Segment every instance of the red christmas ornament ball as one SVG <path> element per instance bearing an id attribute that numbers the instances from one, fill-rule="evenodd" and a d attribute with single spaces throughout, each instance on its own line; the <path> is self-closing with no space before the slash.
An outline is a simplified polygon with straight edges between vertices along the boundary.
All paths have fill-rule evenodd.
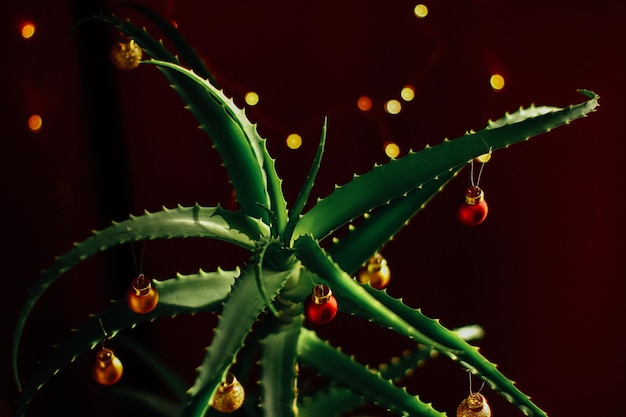
<path id="1" fill-rule="evenodd" d="M 486 218 L 488 213 L 488 206 L 484 196 L 483 190 L 476 186 L 471 186 L 466 189 L 464 201 L 458 206 L 457 215 L 459 221 L 466 225 L 473 226 L 481 224 Z"/>
<path id="2" fill-rule="evenodd" d="M 307 298 L 304 304 L 304 312 L 308 320 L 315 324 L 325 324 L 331 321 L 336 316 L 338 309 L 338 305 L 337 301 L 329 287 L 319 284 L 314 287 L 311 296 Z"/>

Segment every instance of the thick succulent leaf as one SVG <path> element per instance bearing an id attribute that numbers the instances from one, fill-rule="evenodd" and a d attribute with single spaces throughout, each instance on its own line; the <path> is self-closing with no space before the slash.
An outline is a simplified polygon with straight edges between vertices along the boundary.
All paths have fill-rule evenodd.
<path id="1" fill-rule="evenodd" d="M 321 162 L 325 146 L 327 127 L 327 119 L 325 117 L 320 141 L 314 160 L 305 180 L 305 182 L 297 197 L 295 202 L 289 214 L 288 222 L 284 232 L 283 240 L 282 240 L 285 245 L 289 245 L 290 243 L 293 231 L 298 220 L 307 201 L 314 184 Z"/>
<path id="2" fill-rule="evenodd" d="M 144 5 L 132 2 L 124 2 L 120 6 L 130 8 L 140 13 L 152 21 L 165 35 L 172 43 L 178 52 L 177 55 L 183 62 L 187 66 L 197 74 L 203 78 L 208 79 L 214 86 L 218 86 L 213 76 L 207 68 L 203 60 L 198 55 L 194 49 L 171 22 L 165 19 L 160 15 Z"/>
<path id="3" fill-rule="evenodd" d="M 336 263 L 344 270 L 352 274 L 400 230 L 404 227 L 409 220 L 438 192 L 444 187 L 447 182 L 455 176 L 462 167 L 453 167 L 453 169 L 442 174 L 435 179 L 427 182 L 418 188 L 409 192 L 405 195 L 397 198 L 369 213 L 358 226 L 351 229 L 348 235 L 333 243 L 328 252 Z"/>
<path id="4" fill-rule="evenodd" d="M 512 381 L 499 372 L 496 366 L 480 354 L 478 348 L 467 343 L 459 335 L 440 324 L 438 320 L 434 320 L 425 316 L 421 311 L 406 306 L 402 301 L 390 297 L 385 291 L 377 290 L 366 284 L 364 288 L 378 301 L 391 311 L 401 317 L 410 325 L 415 327 L 446 348 L 434 348 L 486 382 L 488 386 L 514 405 L 528 417 L 547 417 L 546 413 L 535 405 L 528 396 L 521 392 Z M 349 307 L 356 308 L 357 306 L 353 304 L 353 300 L 348 298 L 345 303 L 350 303 Z"/>
<path id="5" fill-rule="evenodd" d="M 408 394 L 404 388 L 397 387 L 389 380 L 384 378 L 377 372 L 357 362 L 352 358 L 344 354 L 321 339 L 313 332 L 307 329 L 302 329 L 298 342 L 298 356 L 302 364 L 312 369 L 318 373 L 349 389 L 360 396 L 400 416 L 445 417 L 443 413 L 436 410 L 430 405 L 423 402 L 416 396 Z M 335 413 L 322 414 L 328 416 L 339 415 Z"/>
<path id="6" fill-rule="evenodd" d="M 261 146 L 263 150 L 263 167 L 267 176 L 267 191 L 270 201 L 270 210 L 274 217 L 274 230 L 279 231 L 274 236 L 276 237 L 282 233 L 287 223 L 287 203 L 284 196 L 282 188 L 282 180 L 278 177 L 275 166 L 275 160 L 270 155 L 266 147 L 267 143 L 256 134 L 256 125 L 254 125 L 251 133 L 255 133 L 261 142 Z M 244 117 L 241 122 L 248 121 Z"/>
<path id="7" fill-rule="evenodd" d="M 130 310 L 124 301 L 117 301 L 98 315 L 90 317 L 84 326 L 76 330 L 63 342 L 55 347 L 48 356 L 37 367 L 25 384 L 17 403 L 16 416 L 21 417 L 25 412 L 28 404 L 39 389 L 54 375 L 84 352 L 90 350 L 103 341 L 103 327 L 111 338 L 119 332 L 145 322 L 151 321 L 161 317 L 172 317 L 177 315 L 220 310 L 223 300 L 227 297 L 236 278 L 239 274 L 239 270 L 228 271 L 220 270 L 211 273 L 201 271 L 197 274 L 187 275 L 177 275 L 176 278 L 162 281 L 154 280 L 153 284 L 159 293 L 159 303 L 152 312 L 145 314 L 137 314 Z"/>
<path id="8" fill-rule="evenodd" d="M 174 63 L 156 60 L 145 62 L 157 65 L 161 68 L 174 71 L 186 78 L 192 83 L 195 90 L 205 93 L 204 101 L 218 104 L 242 133 L 247 141 L 256 159 L 255 164 L 263 169 L 257 174 L 266 187 L 268 201 L 264 204 L 261 200 L 257 203 L 274 214 L 276 227 L 279 231 L 283 230 L 286 224 L 286 203 L 282 193 L 281 182 L 275 170 L 274 160 L 270 157 L 266 147 L 266 141 L 259 135 L 255 125 L 249 121 L 244 111 L 236 106 L 232 99 L 227 98 L 224 93 L 216 88 L 208 81 L 202 78 L 193 72 Z M 195 112 L 187 100 L 187 105 L 203 126 L 207 123 L 214 123 L 201 111 Z M 247 191 L 236 188 L 238 199 L 243 198 L 239 193 Z"/>
<path id="9" fill-rule="evenodd" d="M 311 236 L 306 235 L 298 238 L 294 243 L 294 248 L 296 255 L 307 269 L 317 275 L 317 281 L 329 285 L 337 299 L 340 311 L 366 318 L 383 327 L 390 328 L 402 335 L 423 344 L 439 350 L 447 349 L 445 345 L 440 345 L 417 328 L 408 324 L 403 318 L 391 311 L 367 292 L 365 288 L 354 280 L 335 263 Z"/>
<path id="10" fill-rule="evenodd" d="M 201 82 L 200 84 L 180 70 L 178 59 L 169 52 L 160 41 L 156 41 L 144 30 L 137 28 L 128 21 L 121 20 L 114 16 L 101 15 L 84 18 L 79 24 L 91 21 L 105 22 L 114 26 L 123 33 L 130 37 L 149 55 L 160 62 L 173 64 L 169 69 L 162 64 L 159 68 L 200 124 L 201 128 L 206 131 L 221 157 L 237 195 L 237 200 L 244 213 L 263 220 L 267 224 L 271 224 L 266 208 L 270 207 L 270 198 L 268 194 L 268 187 L 275 192 L 275 183 L 280 181 L 276 178 L 271 178 L 270 184 L 266 183 L 266 171 L 274 175 L 273 164 L 261 166 L 268 158 L 266 149 L 256 133 L 256 128 L 250 124 L 241 111 L 219 91 L 203 79 L 194 74 Z M 252 141 L 251 132 L 257 136 Z M 238 114 L 233 114 L 233 108 L 237 110 Z M 271 202 L 278 204 L 280 200 Z M 272 209 L 276 212 L 278 207 Z"/>
<path id="11" fill-rule="evenodd" d="M 267 309 L 266 298 L 261 294 L 257 285 L 255 270 L 254 266 L 248 266 L 237 281 L 225 303 L 212 339 L 202 364 L 198 370 L 196 381 L 190 390 L 188 400 L 183 415 L 185 417 L 202 417 L 206 411 L 218 386 L 225 378 L 239 351 L 243 346 L 245 338 L 250 332 L 259 315 Z M 263 270 L 262 280 L 266 294 L 270 301 L 274 299 L 290 276 L 297 274 L 298 268 L 291 270 L 283 271 Z"/>
<path id="12" fill-rule="evenodd" d="M 261 367 L 261 376 L 260 383 L 262 391 L 262 397 L 261 407 L 265 417 L 295 417 L 296 383 L 297 342 L 303 323 L 303 319 L 301 315 L 288 323 L 282 323 L 278 325 L 274 332 L 269 333 L 262 341 L 262 355 L 259 363 Z"/>
<path id="13" fill-rule="evenodd" d="M 15 380 L 20 385 L 17 367 L 17 357 L 21 336 L 27 319 L 33 307 L 42 294 L 56 279 L 82 261 L 96 254 L 116 246 L 131 242 L 149 240 L 193 237 L 210 238 L 230 242 L 248 249 L 253 249 L 257 240 L 269 233 L 267 226 L 257 220 L 248 217 L 241 213 L 225 210 L 218 207 L 203 207 L 196 205 L 191 207 L 179 207 L 172 209 L 164 208 L 161 212 L 149 213 L 139 216 L 132 216 L 127 220 L 119 223 L 115 222 L 110 227 L 96 232 L 90 237 L 75 245 L 73 249 L 57 259 L 53 266 L 44 272 L 39 280 L 31 289 L 18 318 L 16 332 L 13 342 L 12 360 Z"/>
<path id="14" fill-rule="evenodd" d="M 479 353 L 477 348 L 470 345 L 453 332 L 440 324 L 438 320 L 431 319 L 420 312 L 405 305 L 401 301 L 388 296 L 386 292 L 377 290 L 368 285 L 360 285 L 339 268 L 322 250 L 314 239 L 308 236 L 303 236 L 295 242 L 296 253 L 306 267 L 316 273 L 328 283 L 337 299 L 341 310 L 387 327 L 400 334 L 411 338 L 442 353 L 485 381 L 490 387 L 516 406 L 527 416 L 546 416 L 545 412 L 538 408 L 528 397 L 515 387 L 514 383 L 499 372 L 496 367 Z"/>
<path id="15" fill-rule="evenodd" d="M 318 392 L 314 395 L 299 398 L 298 405 L 298 417 L 316 417 L 321 416 L 330 417 L 341 416 L 361 405 L 367 402 L 361 395 L 349 388 L 332 384 L 322 391 Z"/>
<path id="16" fill-rule="evenodd" d="M 318 391 L 313 396 L 302 398 L 298 403 L 298 417 L 316 417 L 322 415 L 329 415 L 330 411 L 336 415 L 341 415 L 368 402 L 368 398 L 363 397 L 350 389 L 332 383 L 327 387 Z M 395 357 L 388 363 L 380 365 L 378 369 L 382 378 L 396 382 L 410 374 L 413 370 L 422 365 L 427 361 L 437 356 L 437 352 L 423 345 L 418 344 L 414 350 L 404 352 L 400 357 Z M 473 325 L 457 329 L 454 331 L 466 341 L 482 339 L 484 332 L 481 327 Z"/>
<path id="17" fill-rule="evenodd" d="M 317 239 L 321 239 L 339 227 L 374 208 L 382 205 L 469 161 L 477 156 L 523 141 L 584 116 L 596 108 L 598 96 L 591 92 L 580 90 L 590 99 L 582 103 L 564 108 L 531 107 L 527 109 L 522 109 L 512 115 L 505 116 L 506 122 L 498 121 L 478 132 L 470 132 L 454 140 L 444 142 L 434 147 L 427 147 L 421 151 L 391 161 L 355 178 L 344 186 L 338 187 L 328 196 L 320 201 L 301 217 L 294 232 L 295 237 L 308 233 Z"/>

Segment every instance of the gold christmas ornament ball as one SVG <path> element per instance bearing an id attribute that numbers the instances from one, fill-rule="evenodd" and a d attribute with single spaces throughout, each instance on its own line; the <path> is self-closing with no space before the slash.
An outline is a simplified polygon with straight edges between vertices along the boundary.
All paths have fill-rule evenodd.
<path id="1" fill-rule="evenodd" d="M 225 381 L 221 383 L 213 399 L 212 407 L 216 410 L 222 413 L 230 413 L 235 411 L 240 408 L 244 401 L 245 397 L 244 389 L 235 376 L 229 375 Z"/>
<path id="2" fill-rule="evenodd" d="M 121 70 L 130 70 L 136 68 L 139 64 L 142 58 L 143 52 L 141 48 L 132 39 L 127 42 L 116 42 L 112 47 L 110 53 L 110 57 L 115 67 Z"/>
<path id="3" fill-rule="evenodd" d="M 364 284 L 369 282 L 372 287 L 379 290 L 386 288 L 390 280 L 390 270 L 384 257 L 379 253 L 375 253 L 366 263 L 363 267 L 361 267 L 357 273 L 357 281 Z"/>
<path id="4" fill-rule="evenodd" d="M 456 416 L 459 417 L 491 417 L 491 411 L 489 406 L 484 396 L 479 393 L 472 393 L 458 405 Z"/>
<path id="5" fill-rule="evenodd" d="M 118 382 L 122 376 L 123 372 L 123 366 L 120 360 L 114 354 L 112 350 L 103 347 L 97 354 L 95 363 L 92 369 L 92 375 L 94 380 L 98 383 L 105 386 L 112 385 Z"/>
<path id="6" fill-rule="evenodd" d="M 127 304 L 132 311 L 139 314 L 145 314 L 151 312 L 157 306 L 159 298 L 159 293 L 152 285 L 152 280 L 141 274 L 134 278 L 127 292 L 126 297 Z"/>

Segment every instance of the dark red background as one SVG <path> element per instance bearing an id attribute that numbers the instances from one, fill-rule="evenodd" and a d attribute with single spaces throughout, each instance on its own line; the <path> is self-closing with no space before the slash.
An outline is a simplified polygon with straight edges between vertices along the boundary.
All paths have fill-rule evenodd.
<path id="1" fill-rule="evenodd" d="M 478 322 L 487 330 L 481 351 L 552 416 L 620 415 L 624 383 L 623 239 L 624 145 L 620 99 L 625 95 L 626 39 L 623 2 L 555 1 L 510 2 L 482 0 L 429 2 L 430 16 L 420 21 L 411 13 L 416 2 L 346 1 L 306 2 L 149 2 L 156 11 L 173 20 L 207 62 L 222 87 L 242 106 L 245 91 L 254 90 L 262 96 L 259 105 L 247 111 L 268 143 L 289 200 L 293 202 L 313 157 L 324 114 L 329 116 L 328 147 L 314 194 L 321 197 L 338 185 L 386 160 L 381 145 L 392 138 L 404 153 L 483 127 L 487 120 L 530 104 L 563 106 L 584 100 L 575 90 L 584 87 L 602 95 L 598 113 L 494 155 L 481 180 L 491 209 L 487 222 L 474 229 L 458 224 L 453 214 L 468 178 L 465 170 L 384 249 L 394 275 L 388 292 L 451 327 Z M 116 32 L 97 24 L 70 35 L 69 29 L 79 16 L 108 9 L 114 2 L 29 1 L 3 6 L 4 86 L 0 171 L 2 190 L 2 290 L 0 404 L 9 411 L 17 393 L 10 375 L 9 347 L 18 311 L 39 272 L 92 230 L 160 206 L 227 203 L 230 192 L 224 171 L 204 134 L 156 69 L 146 66 L 130 72 L 115 72 L 108 60 L 108 45 Z M 57 282 L 37 306 L 25 332 L 19 366 L 25 377 L 53 344 L 62 340 L 67 332 L 123 294 L 134 272 L 132 248 L 124 247 L 85 263 Z M 199 318 L 167 320 L 134 330 L 166 363 L 178 366 L 190 383 L 211 334 L 209 324 Z M 195 241 L 147 244 L 142 269 L 158 279 L 170 278 L 174 273 L 233 266 L 243 257 L 225 246 Z M 66 415 L 73 410 L 98 416 L 105 412 L 87 372 L 92 359 L 86 354 L 44 389 L 33 404 L 32 415 Z M 410 346 L 394 336 L 342 317 L 320 331 L 357 358 L 374 365 Z M 467 374 L 441 357 L 409 378 L 409 390 L 450 414 L 467 390 Z M 395 117 L 382 112 L 382 102 L 396 97 L 404 84 L 416 86 L 416 98 Z M 496 416 L 522 415 L 487 389 Z M 305 146 L 295 152 L 286 148 L 284 139 L 291 131 L 302 134 Z M 27 19 L 37 23 L 36 37 L 26 41 L 19 36 L 19 25 Z M 487 80 L 493 72 L 503 73 L 507 83 L 502 92 L 492 92 Z M 33 112 L 43 115 L 44 130 L 33 135 L 25 122 Z M 360 94 L 372 96 L 375 108 L 369 113 L 358 112 L 355 103 Z M 122 9 L 117 14 L 142 22 L 135 14 Z M 133 361 L 125 366 L 133 382 Z"/>

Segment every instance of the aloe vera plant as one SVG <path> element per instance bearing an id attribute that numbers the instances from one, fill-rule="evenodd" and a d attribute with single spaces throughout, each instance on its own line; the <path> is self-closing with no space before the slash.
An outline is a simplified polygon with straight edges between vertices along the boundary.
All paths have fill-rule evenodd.
<path id="1" fill-rule="evenodd" d="M 258 360 L 260 396 L 247 396 L 245 411 L 251 415 L 279 417 L 300 416 L 339 416 L 368 401 L 401 416 L 442 416 L 446 415 L 392 383 L 435 351 L 457 363 L 516 406 L 525 416 L 547 416 L 538 407 L 456 330 L 449 329 L 387 293 L 352 279 L 354 273 L 413 217 L 436 193 L 475 157 L 507 147 L 587 115 L 598 106 L 597 94 L 581 89 L 586 101 L 563 108 L 530 106 L 491 122 L 483 129 L 392 160 L 340 186 L 305 212 L 323 154 L 326 138 L 326 122 L 322 125 L 319 147 L 297 199 L 290 205 L 283 196 L 280 178 L 263 139 L 241 109 L 211 82 L 210 75 L 188 44 L 171 25 L 147 9 L 137 9 L 161 27 L 177 49 L 177 55 L 167 50 L 163 43 L 129 22 L 110 15 L 92 17 L 81 23 L 105 22 L 118 29 L 139 45 L 150 58 L 143 63 L 156 66 L 176 90 L 217 149 L 236 192 L 239 210 L 199 206 L 166 208 L 117 222 L 80 242 L 48 268 L 30 292 L 18 319 L 13 348 L 14 377 L 21 391 L 16 415 L 22 416 L 38 390 L 62 368 L 103 342 L 103 326 L 108 337 L 115 337 L 121 331 L 158 318 L 210 311 L 220 316 L 193 385 L 185 392 L 176 376 L 168 377 L 180 400 L 172 408 L 172 415 L 198 417 L 215 412 L 210 407 L 220 384 L 231 372 L 239 375 Z M 94 255 L 120 245 L 151 239 L 213 238 L 249 250 L 249 262 L 234 270 L 203 271 L 152 282 L 159 295 L 158 307 L 142 315 L 131 311 L 123 300 L 115 301 L 52 350 L 23 384 L 17 366 L 21 337 L 31 310 L 46 289 L 70 269 Z M 329 286 L 338 302 L 340 314 L 350 314 L 388 329 L 416 342 L 416 350 L 376 372 L 333 347 L 306 325 L 302 307 L 316 284 Z M 298 395 L 298 365 L 307 367 L 332 382 L 306 399 Z M 366 216 L 340 240 L 333 239 L 333 231 Z"/>

